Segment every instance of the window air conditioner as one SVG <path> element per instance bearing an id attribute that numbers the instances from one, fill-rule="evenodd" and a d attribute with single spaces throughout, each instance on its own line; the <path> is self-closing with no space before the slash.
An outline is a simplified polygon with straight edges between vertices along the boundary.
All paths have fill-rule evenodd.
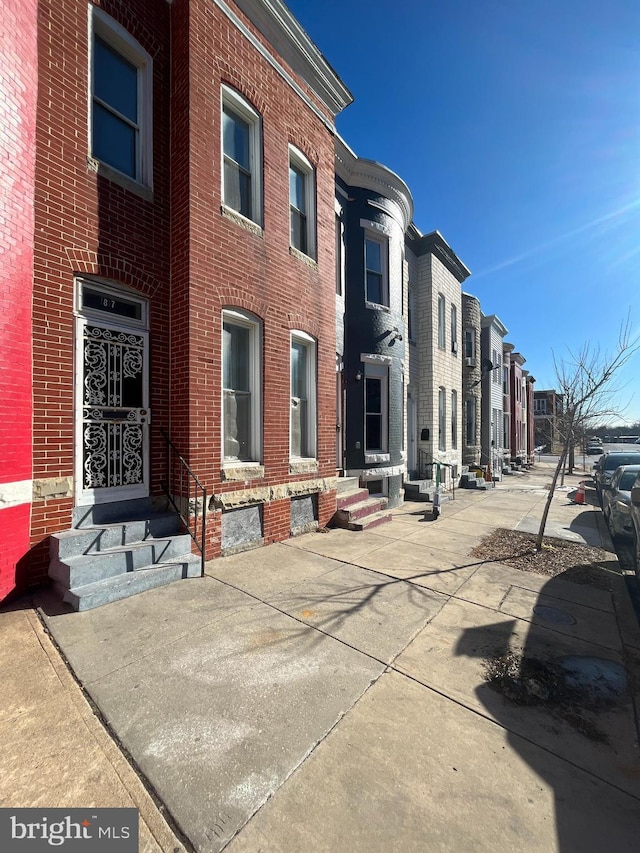
<path id="1" fill-rule="evenodd" d="M 465 360 L 465 364 L 467 367 L 474 368 L 476 365 L 476 359 L 473 357 L 467 357 Z"/>

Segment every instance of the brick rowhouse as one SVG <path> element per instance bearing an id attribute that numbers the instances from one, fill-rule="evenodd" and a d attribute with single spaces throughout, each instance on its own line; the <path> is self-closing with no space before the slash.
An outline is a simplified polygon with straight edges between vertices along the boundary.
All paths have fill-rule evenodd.
<path id="1" fill-rule="evenodd" d="M 33 318 L 33 499 L 28 581 L 35 584 L 47 576 L 49 535 L 70 527 L 82 469 L 74 395 L 81 381 L 76 346 L 79 280 L 96 281 L 148 300 L 150 443 L 150 495 L 159 496 L 164 468 L 163 427 L 209 491 L 210 509 L 206 558 L 221 554 L 224 516 L 247 507 L 259 508 L 261 528 L 255 540 L 270 542 L 289 537 L 292 526 L 291 500 L 314 498 L 318 525 L 325 525 L 335 509 L 334 138 L 334 114 L 350 102 L 350 95 L 326 64 L 314 77 L 313 62 L 324 63 L 319 53 L 310 60 L 297 41 L 307 36 L 278 2 L 267 16 L 259 0 L 225 4 L 207 0 L 104 0 L 94 5 L 139 45 L 152 60 L 153 174 L 146 187 L 116 177 L 90 156 L 90 4 L 76 0 L 41 0 L 38 27 L 38 99 Z M 222 309 L 250 312 L 260 323 L 262 411 L 259 477 L 226 470 L 222 459 Z M 224 208 L 221 189 L 221 85 L 232 87 L 261 116 L 263 221 L 258 229 Z M 316 345 L 317 402 L 316 459 L 302 465 L 289 458 L 291 330 L 305 333 Z M 300 151 L 315 170 L 315 250 L 311 259 L 289 248 L 289 145 Z M 283 57 L 271 46 L 277 40 Z"/>

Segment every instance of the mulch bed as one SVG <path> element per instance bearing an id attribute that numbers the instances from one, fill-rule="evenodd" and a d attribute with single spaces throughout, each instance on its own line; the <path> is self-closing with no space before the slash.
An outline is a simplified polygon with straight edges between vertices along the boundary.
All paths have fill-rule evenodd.
<path id="1" fill-rule="evenodd" d="M 500 562 L 520 570 L 551 577 L 562 575 L 562 579 L 611 591 L 615 572 L 610 567 L 613 556 L 604 550 L 590 546 L 550 537 L 544 537 L 542 551 L 535 551 L 535 535 L 506 529 L 498 529 L 485 538 L 470 554 L 488 561 Z"/>

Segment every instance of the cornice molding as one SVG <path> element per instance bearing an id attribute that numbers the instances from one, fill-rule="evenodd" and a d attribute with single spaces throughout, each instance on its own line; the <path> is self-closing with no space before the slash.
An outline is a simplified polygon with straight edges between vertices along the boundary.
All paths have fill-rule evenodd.
<path id="1" fill-rule="evenodd" d="M 414 206 L 410 190 L 404 181 L 394 172 L 378 162 L 358 157 L 339 136 L 335 138 L 335 167 L 336 175 L 349 185 L 370 190 L 379 194 L 396 204 L 402 214 L 403 228 L 405 233 L 412 223 Z"/>
<path id="2" fill-rule="evenodd" d="M 352 94 L 286 6 L 281 0 L 233 0 L 236 4 L 293 70 L 303 78 L 322 102 L 334 116 L 354 101 Z M 221 8 L 223 3 L 214 0 Z"/>
<path id="3" fill-rule="evenodd" d="M 471 274 L 470 270 L 466 266 L 459 258 L 443 237 L 437 230 L 428 234 L 419 237 L 412 248 L 415 254 L 419 256 L 430 253 L 437 257 L 458 281 L 460 283 L 464 282 Z"/>

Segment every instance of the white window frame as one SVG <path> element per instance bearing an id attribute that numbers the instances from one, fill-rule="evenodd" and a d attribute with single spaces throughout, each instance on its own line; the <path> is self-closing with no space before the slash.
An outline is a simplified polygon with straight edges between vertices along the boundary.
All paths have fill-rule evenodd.
<path id="1" fill-rule="evenodd" d="M 446 343 L 446 330 L 445 326 L 446 320 L 446 302 L 445 297 L 442 293 L 438 293 L 438 303 L 437 307 L 438 313 L 438 327 L 437 332 L 438 344 L 438 348 L 445 349 Z"/>
<path id="2" fill-rule="evenodd" d="M 221 454 L 223 467 L 233 467 L 260 464 L 262 456 L 262 393 L 261 380 L 262 324 L 259 318 L 254 315 L 239 309 L 228 308 L 222 310 L 221 339 Z M 224 381 L 224 323 L 243 327 L 249 329 L 250 333 L 249 343 L 250 347 L 249 364 L 250 375 L 249 380 L 249 387 L 251 398 L 250 435 L 251 447 L 250 460 L 243 460 L 237 457 L 225 457 L 225 405 L 224 394 L 225 390 Z"/>
<path id="3" fill-rule="evenodd" d="M 289 199 L 290 247 L 313 259 L 316 259 L 316 190 L 315 169 L 311 163 L 301 151 L 289 144 L 289 168 L 298 171 L 303 175 L 305 182 L 305 208 L 303 212 L 306 217 L 306 238 L 307 244 L 306 251 L 293 245 L 291 224 L 292 220 L 292 204 L 291 196 L 289 192 Z"/>
<path id="4" fill-rule="evenodd" d="M 317 459 L 317 340 L 301 330 L 292 330 L 290 337 L 290 374 L 293 363 L 292 354 L 294 343 L 304 345 L 307 350 L 307 373 L 306 377 L 307 387 L 307 428 L 306 443 L 309 453 L 305 456 L 294 455 L 292 445 L 293 432 L 291 423 L 293 408 L 292 379 L 290 375 L 290 411 L 289 434 L 289 449 L 290 459 Z"/>
<path id="5" fill-rule="evenodd" d="M 220 140 L 221 176 L 221 195 L 223 208 L 233 212 L 233 214 L 262 227 L 263 217 L 262 190 L 262 117 L 246 99 L 235 90 L 227 85 L 221 84 Z M 227 202 L 224 182 L 225 178 L 224 125 L 223 115 L 225 107 L 249 125 L 249 148 L 251 184 L 251 216 L 246 216 Z"/>
<path id="6" fill-rule="evenodd" d="M 378 364 L 365 362 L 364 381 L 365 381 L 363 406 L 364 412 L 364 443 L 365 459 L 368 454 L 385 454 L 389 452 L 389 368 L 387 364 Z M 366 383 L 367 379 L 373 379 L 380 380 L 381 384 L 380 388 L 381 400 L 381 447 L 378 448 L 368 447 L 367 442 L 367 427 L 366 420 L 367 416 L 366 401 Z"/>
<path id="7" fill-rule="evenodd" d="M 378 233 L 365 229 L 364 235 L 363 252 L 364 282 L 365 300 L 368 304 L 389 307 L 389 240 L 386 235 Z M 375 243 L 380 246 L 381 270 L 381 295 L 382 301 L 379 302 L 369 299 L 367 284 L 367 254 L 366 250 L 367 242 Z"/>
<path id="8" fill-rule="evenodd" d="M 475 330 L 471 328 L 466 328 L 464 331 L 464 352 L 465 358 L 469 358 L 474 359 L 476 355 L 475 336 Z"/>
<path id="9" fill-rule="evenodd" d="M 446 414 L 446 389 L 442 386 L 440 386 L 438 392 L 438 451 L 446 451 L 446 435 L 447 431 Z"/>
<path id="10" fill-rule="evenodd" d="M 128 31 L 98 7 L 89 4 L 89 96 L 88 147 L 91 157 L 99 163 L 98 171 L 106 176 L 124 182 L 131 182 L 152 189 L 153 185 L 153 62 L 151 57 L 131 35 Z M 114 166 L 99 159 L 93 151 L 93 125 L 94 79 L 93 45 L 96 36 L 103 40 L 116 52 L 138 69 L 137 83 L 138 87 L 138 114 L 135 126 L 137 136 L 135 176 L 131 176 L 119 170 Z M 111 105 L 105 104 L 114 115 L 120 116 Z M 128 124 L 132 124 L 126 117 L 121 117 Z"/>

